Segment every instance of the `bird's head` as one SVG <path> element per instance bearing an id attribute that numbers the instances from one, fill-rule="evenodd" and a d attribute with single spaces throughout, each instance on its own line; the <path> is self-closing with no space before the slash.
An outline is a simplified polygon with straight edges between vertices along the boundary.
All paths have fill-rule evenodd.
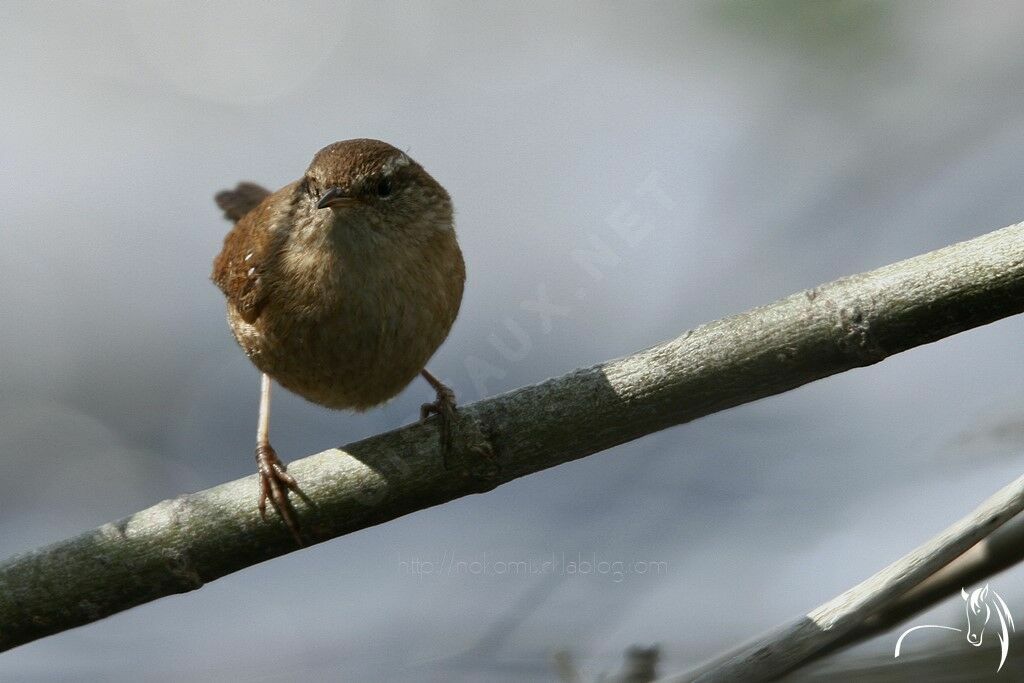
<path id="1" fill-rule="evenodd" d="M 384 142 L 370 139 L 355 139 L 334 143 L 320 150 L 314 157 L 302 180 L 297 185 L 298 199 L 315 218 L 317 224 L 327 225 L 337 239 L 343 242 L 370 240 L 374 241 L 415 240 L 424 238 L 439 230 L 452 230 L 453 210 L 449 194 L 421 166 L 400 150 Z"/>

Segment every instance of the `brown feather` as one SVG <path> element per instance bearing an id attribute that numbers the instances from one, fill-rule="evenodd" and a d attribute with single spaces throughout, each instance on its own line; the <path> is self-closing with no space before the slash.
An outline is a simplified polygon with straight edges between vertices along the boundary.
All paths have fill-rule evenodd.
<path id="1" fill-rule="evenodd" d="M 234 190 L 224 190 L 215 195 L 215 202 L 224 212 L 226 219 L 236 222 L 259 205 L 265 198 L 271 194 L 268 190 L 259 185 L 249 182 L 240 182 Z"/>
<path id="2" fill-rule="evenodd" d="M 271 194 L 255 185 L 242 183 L 239 188 L 244 185 L 261 190 L 266 193 L 261 201 L 244 212 L 240 219 L 224 239 L 224 246 L 214 262 L 211 278 L 225 295 L 230 305 L 236 308 L 242 319 L 249 323 L 255 322 L 266 303 L 269 292 L 267 285 L 267 270 L 273 266 L 273 255 L 279 247 L 280 237 L 275 239 L 274 225 L 277 219 L 277 202 L 265 200 L 284 194 L 290 194 L 295 184 L 289 185 L 275 193 Z M 239 211 L 256 198 L 257 192 L 248 190 L 227 202 Z"/>

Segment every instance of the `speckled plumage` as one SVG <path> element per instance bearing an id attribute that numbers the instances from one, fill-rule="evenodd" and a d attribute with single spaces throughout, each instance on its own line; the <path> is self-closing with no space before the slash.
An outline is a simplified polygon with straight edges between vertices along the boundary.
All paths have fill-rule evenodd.
<path id="1" fill-rule="evenodd" d="M 212 278 L 228 299 L 228 320 L 234 335 L 253 363 L 284 387 L 313 402 L 333 408 L 365 409 L 392 398 L 417 376 L 446 337 L 459 311 L 465 276 L 464 264 L 454 231 L 452 203 L 444 188 L 400 150 L 376 140 L 350 140 L 331 145 L 318 152 L 303 178 L 263 197 L 255 207 L 243 214 L 228 235 L 214 263 Z M 217 196 L 222 208 L 239 213 L 238 204 L 261 198 L 248 183 L 244 195 L 227 193 Z M 352 200 L 335 208 L 317 208 L 317 203 L 330 187 L 341 187 Z"/>

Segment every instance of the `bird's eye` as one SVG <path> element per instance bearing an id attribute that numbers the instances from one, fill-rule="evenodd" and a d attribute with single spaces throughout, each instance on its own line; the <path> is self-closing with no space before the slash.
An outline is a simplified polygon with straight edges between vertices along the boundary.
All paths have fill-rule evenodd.
<path id="1" fill-rule="evenodd" d="M 313 183 L 311 179 L 307 176 L 302 179 L 300 186 L 300 192 L 311 195 L 316 195 L 316 188 L 313 187 Z"/>
<path id="2" fill-rule="evenodd" d="M 376 193 L 379 198 L 388 198 L 392 193 L 392 187 L 390 179 L 386 178 L 381 178 L 378 182 L 376 188 Z"/>

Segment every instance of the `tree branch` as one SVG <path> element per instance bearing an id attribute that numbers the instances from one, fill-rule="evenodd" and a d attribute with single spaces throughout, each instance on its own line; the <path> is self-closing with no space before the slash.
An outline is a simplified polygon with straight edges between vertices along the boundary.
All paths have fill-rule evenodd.
<path id="1" fill-rule="evenodd" d="M 451 470 L 441 466 L 435 424 L 409 426 L 293 462 L 289 468 L 316 504 L 315 510 L 299 504 L 299 519 L 311 542 L 319 542 L 466 495 L 722 410 L 796 387 L 1024 310 L 1024 224 L 1020 224 L 867 273 L 845 278 L 732 317 L 710 323 L 650 349 L 460 408 L 459 433 Z M 9 559 L 0 566 L 0 650 L 95 620 L 162 596 L 193 590 L 224 575 L 296 549 L 282 525 L 261 523 L 255 510 L 256 481 L 253 476 L 168 501 L 82 535 Z"/>

